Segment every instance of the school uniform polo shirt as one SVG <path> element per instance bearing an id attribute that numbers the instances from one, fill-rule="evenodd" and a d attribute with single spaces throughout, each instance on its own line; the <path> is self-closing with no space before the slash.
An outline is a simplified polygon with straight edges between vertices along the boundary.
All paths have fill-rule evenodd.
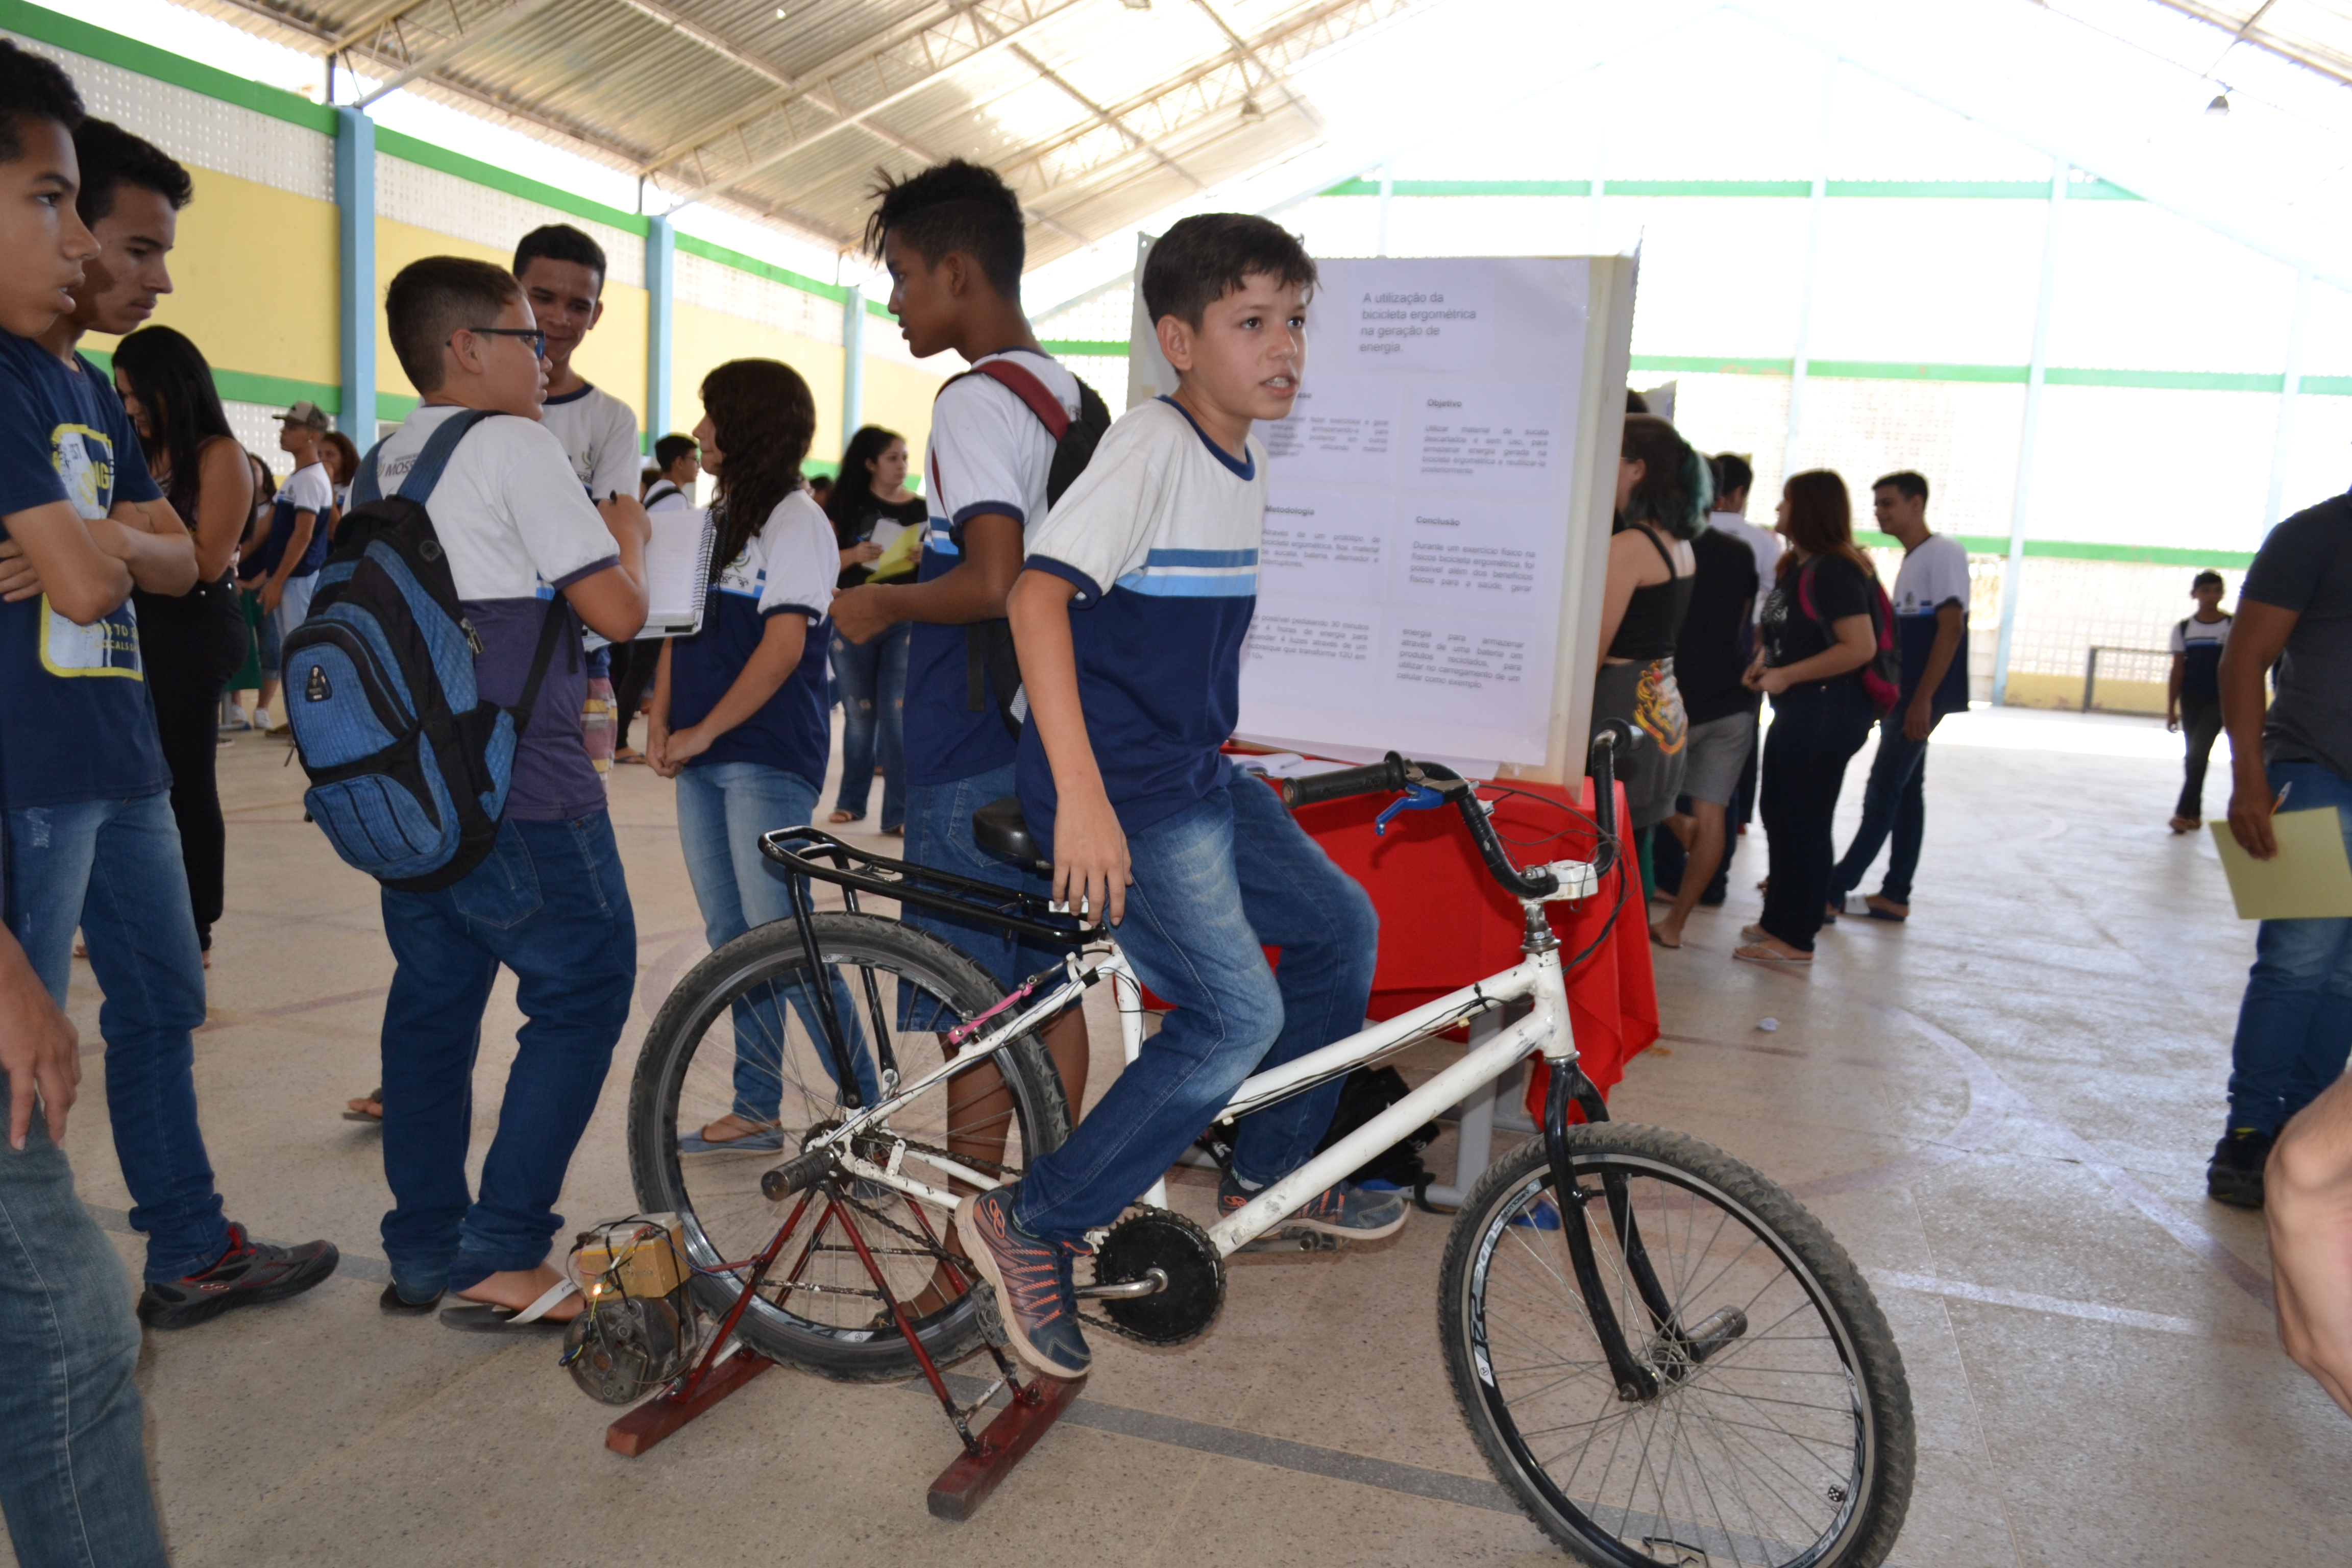
<path id="1" fill-rule="evenodd" d="M 1219 752 L 1238 723 L 1240 653 L 1255 611 L 1266 490 L 1264 450 L 1253 437 L 1239 458 L 1212 442 L 1179 405 L 1164 397 L 1138 406 L 1112 425 L 1087 468 L 1030 539 L 1026 565 L 1075 584 L 1070 617 L 1082 707 L 1105 788 L 1127 834 L 1137 834 L 1185 810 L 1223 782 L 1227 765 Z M 1017 780 L 1025 822 L 1049 855 L 1057 799 L 1043 744 L 1033 721 L 1019 740 Z"/>
<path id="2" fill-rule="evenodd" d="M 170 787 L 142 659 L 135 613 L 129 600 L 89 626 L 79 626 L 53 609 L 45 595 L 0 606 L 0 806 L 9 810 L 144 797 Z M 31 341 L 0 331 L 0 518 L 64 500 L 85 521 L 108 517 L 116 502 L 160 500 L 131 422 L 108 379 L 78 354 L 70 366 Z"/>
<path id="3" fill-rule="evenodd" d="M 612 495 L 636 495 L 643 464 L 635 414 L 625 402 L 592 384 L 584 384 L 573 392 L 544 400 L 540 421 L 561 443 L 576 478 L 592 500 L 600 501 Z"/>
<path id="4" fill-rule="evenodd" d="M 1902 675 L 1896 717 L 1898 721 L 1919 684 L 1934 644 L 1940 606 L 1955 603 L 1961 611 L 1963 632 L 1946 671 L 1929 702 L 1936 717 L 1967 710 L 1969 684 L 1967 622 L 1970 597 L 1970 583 L 1966 549 L 1951 536 L 1931 533 L 1918 546 L 1906 552 L 1890 597 L 1895 616 Z"/>
<path id="5" fill-rule="evenodd" d="M 929 530 L 917 581 L 929 581 L 961 564 L 964 524 L 982 513 L 1007 516 L 1031 533 L 1047 517 L 1046 491 L 1055 442 L 1034 410 L 1010 389 L 986 375 L 973 374 L 949 383 L 935 401 L 925 465 Z M 1015 747 L 991 700 L 976 712 L 968 705 L 967 627 L 915 623 L 909 637 L 904 719 L 907 778 L 914 786 L 953 783 L 1013 762 Z M 1043 353 L 1023 349 L 982 356 L 975 365 L 1004 359 L 1034 375 L 1073 417 L 1080 404 L 1076 376 Z"/>
<path id="6" fill-rule="evenodd" d="M 510 707 L 519 704 L 548 614 L 559 612 L 562 590 L 619 563 L 614 540 L 574 477 L 561 442 L 536 420 L 496 415 L 478 424 L 459 441 L 425 505 L 449 563 L 457 594 L 483 646 L 476 658 L 477 689 L 483 699 Z M 571 821 L 604 810 L 605 788 L 586 751 L 580 720 L 587 691 L 584 659 L 576 620 L 557 646 L 517 750 L 505 816 L 523 821 Z M 377 451 L 382 493 L 392 495 L 412 468 L 434 429 L 463 410 L 446 405 L 416 408 Z"/>
<path id="7" fill-rule="evenodd" d="M 795 773 L 821 790 L 825 776 L 830 743 L 826 617 L 839 568 L 831 522 L 805 490 L 795 490 L 774 507 L 764 524 L 714 576 L 701 628 L 691 637 L 672 638 L 669 721 L 673 731 L 698 723 L 723 698 L 758 649 L 772 617 L 785 615 L 804 617 L 807 626 L 798 664 L 778 690 L 748 719 L 719 737 L 688 765 L 751 763 Z"/>

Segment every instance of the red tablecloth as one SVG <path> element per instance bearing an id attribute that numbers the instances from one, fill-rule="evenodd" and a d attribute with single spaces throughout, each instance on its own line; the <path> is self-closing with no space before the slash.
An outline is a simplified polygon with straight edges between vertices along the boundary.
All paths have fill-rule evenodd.
<path id="1" fill-rule="evenodd" d="M 1381 795 L 1307 807 L 1297 814 L 1300 825 L 1371 895 L 1381 920 L 1380 949 L 1370 1013 L 1386 1019 L 1517 963 L 1523 929 L 1520 908 L 1488 875 L 1455 810 L 1406 811 L 1392 818 L 1383 837 L 1373 835 L 1373 819 L 1396 797 Z M 1589 900 L 1549 906 L 1564 964 L 1592 949 L 1567 975 L 1570 1009 L 1582 1069 L 1604 1093 L 1622 1078 L 1623 1064 L 1658 1037 L 1658 1016 L 1643 899 L 1628 854 Z M 1589 815 L 1592 796 L 1589 778 L 1574 796 L 1556 785 L 1513 784 L 1523 795 L 1500 796 L 1492 821 L 1514 860 L 1523 865 L 1592 854 L 1591 832 L 1551 803 L 1570 801 Z M 1538 1068 L 1528 1083 L 1530 1114 L 1539 1118 L 1544 1073 Z M 1626 811 L 1620 787 L 1619 821 Z"/>

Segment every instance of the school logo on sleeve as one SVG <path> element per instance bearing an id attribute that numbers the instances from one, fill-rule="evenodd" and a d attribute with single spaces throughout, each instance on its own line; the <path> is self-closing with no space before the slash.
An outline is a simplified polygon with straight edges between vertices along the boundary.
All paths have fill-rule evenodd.
<path id="1" fill-rule="evenodd" d="M 144 680 L 134 612 L 128 603 L 92 625 L 79 626 L 52 608 L 45 594 L 41 602 L 42 612 L 40 657 L 43 668 L 50 675 L 64 678 L 118 677 Z"/>
<path id="2" fill-rule="evenodd" d="M 87 521 L 106 517 L 111 509 L 115 481 L 115 467 L 111 442 L 104 433 L 84 425 L 67 423 L 57 426 L 52 431 L 52 462 L 79 516 Z"/>

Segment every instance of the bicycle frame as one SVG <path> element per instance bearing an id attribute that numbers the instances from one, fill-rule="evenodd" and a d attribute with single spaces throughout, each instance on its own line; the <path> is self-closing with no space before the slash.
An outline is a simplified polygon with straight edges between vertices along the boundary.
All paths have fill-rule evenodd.
<path id="1" fill-rule="evenodd" d="M 1532 997 L 1532 1011 L 1223 1219 L 1208 1233 L 1221 1253 L 1229 1256 L 1270 1231 L 1308 1198 L 1343 1179 L 1417 1127 L 1539 1051 L 1563 1074 L 1577 1062 L 1558 949 L 1542 913 L 1543 900 L 1521 900 L 1528 914 L 1527 954 L 1517 965 L 1244 1080 L 1216 1120 L 1229 1121 L 1339 1077 L 1433 1034 L 1510 1002 Z M 903 1173 L 903 1145 L 879 1163 L 857 1153 L 857 1141 L 888 1142 L 887 1118 L 941 1081 L 977 1066 L 1049 1019 L 1104 978 L 1112 981 L 1128 1061 L 1139 1056 L 1144 1040 L 1140 985 L 1115 942 L 1103 942 L 1065 959 L 1065 980 L 1048 989 L 1034 976 L 1008 1009 L 949 1060 L 866 1108 L 856 1110 L 771 1178 L 797 1166 L 836 1162 L 844 1171 L 945 1211 L 955 1207 L 957 1194 Z M 1000 1185 L 1000 1179 L 947 1158 L 927 1154 L 924 1161 L 980 1190 Z M 1164 1182 L 1139 1201 L 1164 1207 Z M 787 1178 L 771 1196 L 782 1196 L 798 1184 Z"/>

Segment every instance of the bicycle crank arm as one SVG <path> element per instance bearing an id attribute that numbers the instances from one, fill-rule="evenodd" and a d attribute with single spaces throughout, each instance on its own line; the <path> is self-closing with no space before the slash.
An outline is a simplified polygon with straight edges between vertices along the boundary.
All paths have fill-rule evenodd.
<path id="1" fill-rule="evenodd" d="M 1097 1284 L 1076 1287 L 1075 1292 L 1077 1299 L 1084 1300 L 1127 1300 L 1151 1296 L 1166 1289 L 1169 1282 L 1167 1275 L 1161 1268 L 1154 1268 L 1148 1270 L 1145 1279 L 1127 1282 Z"/>

